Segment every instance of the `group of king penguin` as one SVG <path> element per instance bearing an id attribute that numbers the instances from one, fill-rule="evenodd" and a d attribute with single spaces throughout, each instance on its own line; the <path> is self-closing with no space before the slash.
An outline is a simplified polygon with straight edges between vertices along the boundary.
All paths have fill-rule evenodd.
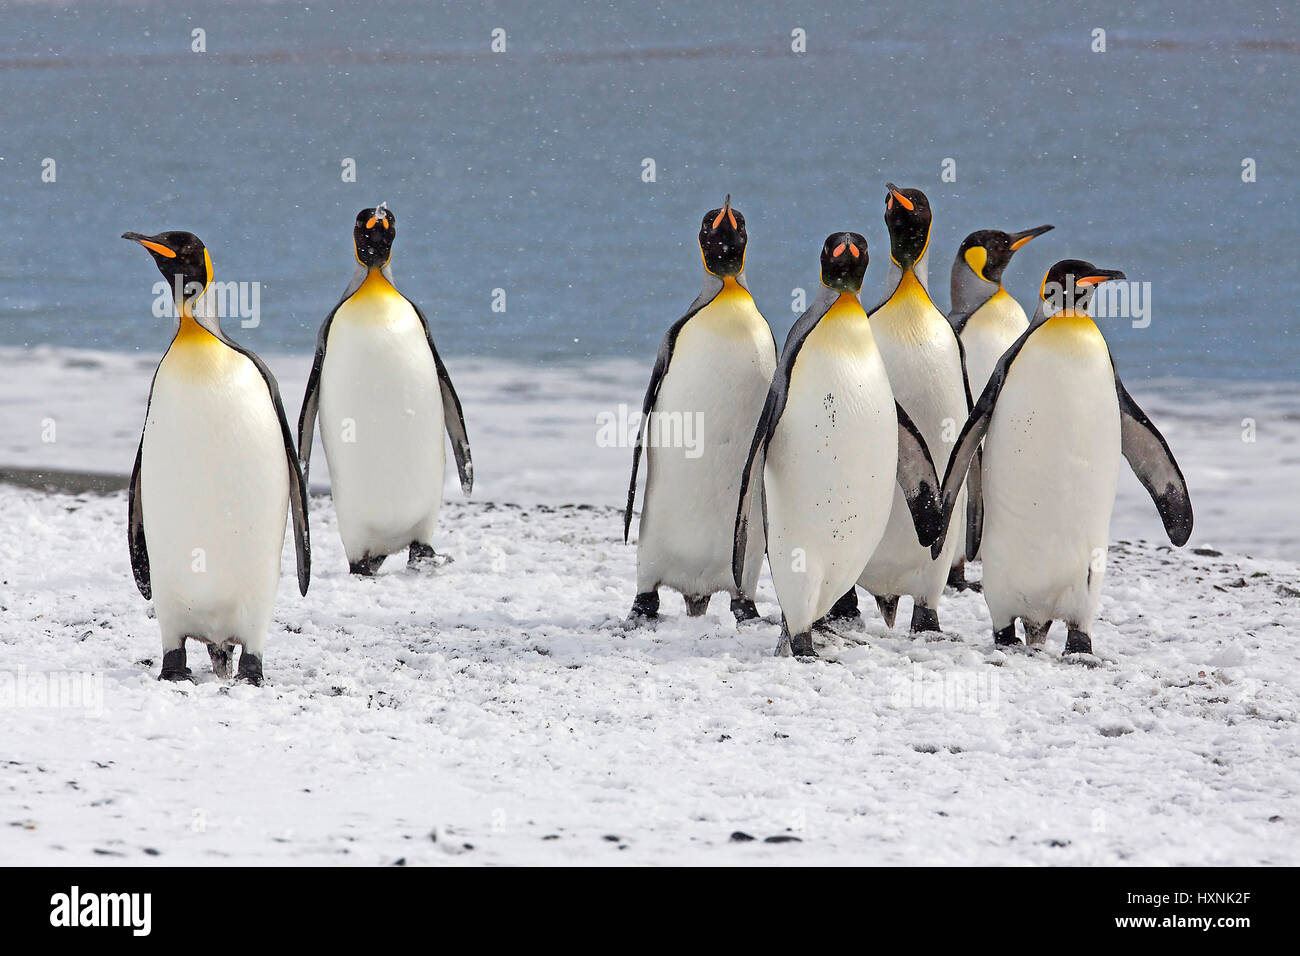
<path id="1" fill-rule="evenodd" d="M 953 264 L 950 314 L 939 312 L 927 289 L 932 210 L 923 191 L 889 186 L 884 202 L 890 245 L 888 292 L 869 312 L 858 298 L 869 259 L 866 238 L 855 232 L 833 233 L 822 246 L 819 295 L 795 323 L 781 352 L 746 286 L 746 219 L 728 200 L 705 215 L 698 235 L 705 277 L 701 293 L 663 338 L 643 403 L 624 518 L 624 539 L 629 536 L 642 451 L 647 461 L 631 622 L 657 618 L 660 586 L 679 590 L 692 617 L 704 614 L 712 594 L 727 591 L 738 624 L 759 619 L 753 596 L 766 555 L 783 620 L 777 654 L 814 657 L 813 629 L 821 622 L 860 617 L 855 587 L 869 591 L 890 628 L 902 595 L 912 597 L 912 631 L 937 631 L 944 585 L 966 586 L 964 560 L 983 559 L 982 587 L 998 645 L 1019 644 L 1017 617 L 1029 645 L 1042 644 L 1053 620 L 1067 623 L 1066 654 L 1091 653 L 1121 453 L 1153 498 L 1171 541 L 1181 546 L 1191 534 L 1192 514 L 1185 481 L 1163 437 L 1119 382 L 1106 342 L 1086 310 L 1096 285 L 1125 275 L 1070 258 L 1048 270 L 1032 322 L 1000 282 L 1015 251 L 1051 226 L 1012 233 L 984 229 L 965 238 Z M 147 250 L 175 294 L 174 337 L 155 370 L 128 493 L 128 544 L 136 585 L 154 607 L 164 645 L 160 680 L 191 680 L 185 641 L 207 645 L 213 674 L 261 685 L 266 635 L 273 615 L 287 516 L 292 514 L 299 590 L 306 595 L 311 571 L 307 484 L 314 429 L 319 421 L 340 534 L 352 574 L 372 576 L 388 555 L 405 549 L 414 568 L 441 562 L 432 542 L 442 500 L 447 433 L 464 493 L 472 491 L 473 464 L 461 405 L 421 309 L 397 290 L 390 267 L 397 219 L 383 203 L 359 212 L 353 230 L 356 271 L 322 325 L 295 435 L 268 366 L 224 332 L 211 291 L 214 267 L 205 245 L 192 233 L 123 234 Z M 681 415 L 701 422 L 700 447 L 662 441 L 656 423 Z"/>
<path id="2" fill-rule="evenodd" d="M 1124 272 L 1065 258 L 1046 271 L 1032 321 L 1001 283 L 1013 254 L 1052 225 L 1016 232 L 978 230 L 961 242 L 951 271 L 951 311 L 942 313 L 927 291 L 932 209 L 923 191 L 886 184 L 885 215 L 890 251 L 887 292 L 869 311 L 859 298 L 868 262 L 867 240 L 857 232 L 833 233 L 821 247 L 819 295 L 791 328 L 782 351 L 746 287 L 746 220 L 728 199 L 704 216 L 698 236 L 705 276 L 700 294 L 662 340 L 643 402 L 624 517 L 624 540 L 629 538 L 642 453 L 647 463 L 637 551 L 637 591 L 628 621 L 632 626 L 658 618 L 660 586 L 681 592 L 688 616 L 703 615 L 713 593 L 727 592 L 738 625 L 760 618 L 753 599 L 765 554 L 782 616 L 777 656 L 816 657 L 814 630 L 860 616 L 856 587 L 871 593 L 888 628 L 893 627 L 901 595 L 912 598 L 911 631 L 940 631 L 938 607 L 946 585 L 981 588 L 991 616 L 995 645 L 1042 646 L 1053 621 L 1065 622 L 1065 655 L 1091 655 L 1121 455 L 1152 497 L 1171 542 L 1181 547 L 1191 535 L 1193 516 L 1186 483 L 1166 441 L 1121 383 L 1107 344 L 1087 308 L 1098 284 L 1126 278 Z M 982 581 L 967 585 L 965 561 L 982 561 Z M 687 417 L 699 423 L 691 448 L 679 439 Z"/>
<path id="3" fill-rule="evenodd" d="M 406 548 L 410 566 L 440 564 L 431 542 L 442 501 L 447 432 L 465 494 L 473 488 L 472 460 L 461 405 L 422 311 L 396 289 L 389 263 L 396 234 L 395 214 L 382 204 L 359 212 L 353 230 L 356 270 L 342 297 L 321 326 L 296 435 L 288 424 L 276 381 L 263 361 L 224 333 L 212 289 L 213 264 L 204 244 L 191 232 L 124 233 L 149 252 L 174 294 L 177 327 L 152 381 L 142 434 L 129 485 L 128 543 L 135 581 L 142 595 L 153 602 L 162 637 L 161 680 L 194 680 L 185 655 L 188 638 L 207 645 L 213 674 L 229 678 L 238 647 L 237 680 L 261 685 L 265 642 L 278 588 L 287 512 L 292 512 L 299 591 L 306 595 L 311 573 L 307 483 L 314 428 L 319 420 L 340 534 L 352 574 L 372 576 L 388 555 Z"/>

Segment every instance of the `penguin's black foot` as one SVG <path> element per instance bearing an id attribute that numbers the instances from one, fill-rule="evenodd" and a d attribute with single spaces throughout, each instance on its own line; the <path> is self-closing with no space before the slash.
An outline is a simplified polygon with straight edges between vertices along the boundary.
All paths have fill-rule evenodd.
<path id="1" fill-rule="evenodd" d="M 938 615 L 936 610 L 926 607 L 916 602 L 913 607 L 910 629 L 911 633 L 934 632 L 941 632 Z"/>
<path id="2" fill-rule="evenodd" d="M 375 556 L 365 555 L 359 561 L 350 563 L 350 573 L 360 576 L 374 576 L 386 558 L 386 555 Z"/>
<path id="3" fill-rule="evenodd" d="M 194 682 L 194 678 L 187 664 L 186 651 L 184 646 L 164 652 L 161 670 L 158 680 L 163 681 L 183 681 Z"/>
<path id="4" fill-rule="evenodd" d="M 659 599 L 657 591 L 642 592 L 636 596 L 628 618 L 629 622 L 634 624 L 641 622 L 654 620 L 658 619 Z"/>
<path id="5" fill-rule="evenodd" d="M 1026 645 L 1030 647 L 1042 646 L 1045 642 L 1052 623 L 1049 621 L 1044 624 L 1037 624 L 1024 621 Z"/>
<path id="6" fill-rule="evenodd" d="M 797 658 L 814 658 L 818 657 L 813 645 L 811 631 L 800 634 L 792 635 L 789 640 L 791 654 Z"/>
<path id="7" fill-rule="evenodd" d="M 1093 654 L 1090 635 L 1072 627 L 1068 631 L 1064 654 Z"/>
<path id="8" fill-rule="evenodd" d="M 431 545 L 413 541 L 409 546 L 407 566 L 412 569 L 433 568 L 442 567 L 453 562 L 453 558 L 444 553 L 437 553 Z"/>
<path id="9" fill-rule="evenodd" d="M 738 624 L 758 619 L 759 615 L 754 602 L 750 599 L 744 596 L 731 598 L 730 608 Z"/>
<path id="10" fill-rule="evenodd" d="M 950 568 L 947 581 L 947 585 L 953 588 L 959 592 L 967 589 L 972 586 L 967 582 L 965 574 L 965 563 L 964 561 L 959 564 Z"/>
<path id="11" fill-rule="evenodd" d="M 792 649 L 791 640 L 788 634 L 783 630 L 774 652 L 774 657 L 788 657 L 792 656 Z"/>
<path id="12" fill-rule="evenodd" d="M 209 643 L 208 652 L 210 657 L 212 672 L 215 676 L 221 679 L 229 679 L 231 675 L 231 666 L 233 654 L 233 648 L 229 645 L 221 647 Z"/>
<path id="13" fill-rule="evenodd" d="M 851 586 L 848 591 L 837 600 L 827 614 L 825 620 L 830 621 L 856 619 L 861 617 L 856 588 Z"/>
<path id="14" fill-rule="evenodd" d="M 893 629 L 895 623 L 899 599 L 898 595 L 876 596 L 875 600 L 887 628 Z"/>
<path id="15" fill-rule="evenodd" d="M 711 595 L 683 595 L 686 608 L 687 617 L 698 617 L 702 616 L 706 613 Z"/>
<path id="16" fill-rule="evenodd" d="M 248 683 L 254 686 L 261 686 L 263 682 L 263 666 L 261 657 L 245 650 L 240 652 L 236 680 Z"/>
<path id="17" fill-rule="evenodd" d="M 1022 642 L 1016 633 L 1014 620 L 1003 628 L 994 630 L 994 640 L 996 646 L 1020 646 Z"/>

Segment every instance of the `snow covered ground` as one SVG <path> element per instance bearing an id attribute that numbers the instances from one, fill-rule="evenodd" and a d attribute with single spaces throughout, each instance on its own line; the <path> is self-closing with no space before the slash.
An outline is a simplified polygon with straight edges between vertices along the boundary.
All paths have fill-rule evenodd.
<path id="1" fill-rule="evenodd" d="M 943 601 L 944 639 L 915 639 L 870 618 L 864 628 L 826 636 L 820 663 L 771 658 L 777 635 L 775 598 L 765 577 L 758 604 L 769 620 L 737 629 L 720 596 L 704 619 L 687 619 L 672 595 L 657 628 L 626 632 L 621 623 L 632 596 L 635 548 L 622 545 L 619 515 L 609 507 L 448 503 L 442 525 L 453 563 L 431 573 L 410 573 L 397 557 L 373 581 L 348 577 L 329 498 L 312 500 L 315 577 L 304 600 L 285 576 L 261 689 L 220 682 L 196 665 L 197 686 L 158 684 L 158 630 L 132 583 L 125 545 L 125 495 L 50 495 L 0 484 L 0 861 L 17 864 L 350 864 L 691 863 L 1300 864 L 1300 684 L 1294 619 L 1300 603 L 1300 572 L 1295 563 L 1119 543 L 1113 550 L 1095 645 L 1103 661 L 1096 667 L 1062 663 L 1059 629 L 1041 653 L 995 651 L 982 598 L 969 591 Z M 61 680 L 64 707 L 39 696 Z M 201 647 L 191 646 L 191 665 L 206 664 Z"/>

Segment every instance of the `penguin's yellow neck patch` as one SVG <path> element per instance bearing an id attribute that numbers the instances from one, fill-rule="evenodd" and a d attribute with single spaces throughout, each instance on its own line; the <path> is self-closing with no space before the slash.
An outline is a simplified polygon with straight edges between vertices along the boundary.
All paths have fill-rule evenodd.
<path id="1" fill-rule="evenodd" d="M 374 269 L 369 271 L 368 275 L 350 299 L 355 300 L 379 300 L 402 297 L 379 269 Z"/>
<path id="2" fill-rule="evenodd" d="M 228 374 L 232 363 L 242 357 L 210 331 L 202 326 L 192 315 L 185 314 L 163 360 L 163 365 L 167 374 L 194 384 L 207 384 L 221 379 Z"/>
<path id="3" fill-rule="evenodd" d="M 1043 336 L 1045 343 L 1059 349 L 1075 352 L 1086 352 L 1097 348 L 1106 349 L 1104 338 L 1092 318 L 1085 312 L 1067 308 L 1047 319 L 1035 337 Z"/>
<path id="4" fill-rule="evenodd" d="M 842 291 L 821 321 L 857 318 L 865 317 L 865 311 L 856 295 Z"/>
<path id="5" fill-rule="evenodd" d="M 225 345 L 214 334 L 198 322 L 187 307 L 182 315 L 178 329 L 172 343 L 188 347 L 206 348 Z"/>
<path id="6" fill-rule="evenodd" d="M 723 286 L 715 298 L 715 300 L 720 300 L 736 298 L 752 299 L 750 293 L 732 276 L 728 276 L 723 279 Z"/>

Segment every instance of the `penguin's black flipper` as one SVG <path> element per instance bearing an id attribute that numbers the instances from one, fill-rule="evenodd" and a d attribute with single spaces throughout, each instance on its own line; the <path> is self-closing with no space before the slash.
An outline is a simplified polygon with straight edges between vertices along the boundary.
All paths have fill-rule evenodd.
<path id="1" fill-rule="evenodd" d="M 1116 374 L 1115 383 L 1121 417 L 1121 450 L 1135 474 L 1154 502 L 1171 542 L 1178 547 L 1184 545 L 1190 537 L 1193 525 L 1193 512 L 1185 479 L 1165 439 L 1130 395 Z"/>
<path id="2" fill-rule="evenodd" d="M 754 491 L 762 486 L 762 471 L 768 445 L 783 413 L 787 401 L 789 385 L 795 362 L 805 340 L 838 298 L 838 293 L 824 287 L 809 309 L 798 318 L 788 333 L 748 454 L 742 474 L 733 540 L 732 571 L 737 588 L 741 589 L 747 545 L 749 512 Z M 764 496 L 764 515 L 766 515 L 766 500 Z"/>
<path id="3" fill-rule="evenodd" d="M 965 541 L 966 560 L 973 560 L 978 553 L 982 536 L 983 519 L 982 480 L 982 450 L 977 448 L 967 474 L 966 543 Z"/>
<path id="4" fill-rule="evenodd" d="M 364 267 L 358 265 L 345 291 L 323 322 L 318 332 L 314 358 L 303 399 L 298 425 L 298 453 L 305 487 L 309 479 L 309 468 L 313 436 L 318 412 L 320 383 L 329 333 L 337 311 L 360 287 L 368 273 Z"/>
<path id="5" fill-rule="evenodd" d="M 129 501 L 128 543 L 134 578 L 140 592 L 146 600 L 151 598 L 151 584 L 148 554 L 143 522 L 143 510 L 141 494 L 141 467 L 143 440 L 142 434 L 131 476 L 128 495 Z"/>
<path id="6" fill-rule="evenodd" d="M 443 403 L 445 428 L 451 441 L 453 452 L 457 465 L 459 478 L 463 493 L 468 496 L 472 490 L 474 473 L 470 447 L 461 404 L 446 368 L 435 346 L 428 321 L 417 305 L 407 299 L 421 322 L 436 366 Z"/>
<path id="7" fill-rule="evenodd" d="M 943 480 L 940 498 L 943 513 L 942 528 L 946 529 L 962 485 L 977 458 L 982 441 L 990 423 L 992 412 L 1011 366 L 1026 341 L 1043 324 L 1037 318 L 1007 350 L 997 362 L 981 395 L 976 401 L 952 451 Z M 973 560 L 979 548 L 982 525 L 982 487 L 978 526 L 972 522 L 968 511 L 967 539 L 967 560 Z M 937 558 L 942 550 L 945 536 L 942 532 L 931 546 L 932 557 Z"/>
<path id="8" fill-rule="evenodd" d="M 897 479 L 906 499 L 920 546 L 926 547 L 942 536 L 944 514 L 937 497 L 939 483 L 934 464 L 923 437 L 903 408 L 895 401 L 898 424 L 898 446 Z"/>
<path id="9" fill-rule="evenodd" d="M 649 383 L 644 397 L 636 443 L 634 448 L 631 475 L 624 515 L 624 542 L 628 542 L 636 489 L 640 458 L 645 436 L 645 429 L 673 355 L 677 338 L 683 326 L 714 299 L 724 286 L 723 280 L 706 272 L 705 286 L 684 315 L 670 326 L 659 347 Z"/>

